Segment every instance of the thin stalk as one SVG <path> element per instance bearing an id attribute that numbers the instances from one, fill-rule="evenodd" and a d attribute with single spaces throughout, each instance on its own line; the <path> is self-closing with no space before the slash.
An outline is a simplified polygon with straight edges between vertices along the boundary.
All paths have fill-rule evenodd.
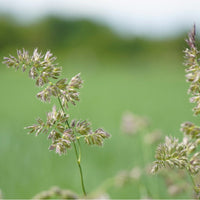
<path id="1" fill-rule="evenodd" d="M 84 196 L 88 196 L 87 195 L 84 184 L 83 175 L 82 169 L 80 161 L 80 158 L 78 154 L 77 148 L 75 142 L 73 142 L 74 147 L 77 160 L 77 163 L 78 165 L 81 178 L 82 192 L 83 190 Z"/>
<path id="2" fill-rule="evenodd" d="M 81 164 L 81 156 L 80 143 L 78 139 L 79 151 L 77 151 L 76 143 L 73 141 L 72 140 L 74 148 L 77 162 L 79 169 L 81 179 L 81 183 L 82 189 L 84 196 L 88 196 L 87 195 L 85 188 L 84 182 L 82 169 Z M 58 100 L 61 107 L 64 113 L 65 113 L 65 111 L 62 105 L 60 98 L 58 96 Z M 71 128 L 69 124 L 68 119 L 66 122 L 68 126 L 68 128 Z"/>

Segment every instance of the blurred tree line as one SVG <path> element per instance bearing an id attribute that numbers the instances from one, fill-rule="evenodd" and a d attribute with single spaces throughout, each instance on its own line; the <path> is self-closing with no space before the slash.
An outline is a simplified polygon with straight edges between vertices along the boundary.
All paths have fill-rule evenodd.
<path id="1" fill-rule="evenodd" d="M 69 20 L 49 16 L 39 21 L 27 24 L 21 24 L 10 18 L 1 16 L 0 19 L 0 55 L 6 54 L 15 52 L 16 49 L 24 48 L 32 50 L 33 48 L 37 47 L 42 50 L 51 49 L 55 54 L 62 53 L 67 56 L 73 54 L 74 56 L 79 55 L 86 56 L 88 59 L 94 57 L 97 59 L 109 59 L 113 61 L 121 59 L 121 61 L 132 61 L 138 59 L 145 61 L 155 60 L 156 62 L 159 60 L 168 60 L 178 62 L 182 61 L 182 50 L 186 46 L 183 39 L 187 35 L 185 34 L 175 38 L 159 40 L 135 37 L 123 37 L 118 35 L 106 26 L 101 24 L 96 24 L 90 21 L 84 20 Z"/>

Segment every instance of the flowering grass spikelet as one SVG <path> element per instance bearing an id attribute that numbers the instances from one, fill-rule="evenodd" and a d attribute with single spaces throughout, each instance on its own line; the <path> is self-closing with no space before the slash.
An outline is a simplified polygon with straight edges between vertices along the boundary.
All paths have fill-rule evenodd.
<path id="1" fill-rule="evenodd" d="M 156 160 L 153 165 L 151 173 L 156 173 L 159 169 L 164 168 L 170 167 L 171 168 L 177 167 L 178 168 L 184 168 L 187 164 L 188 160 L 187 159 L 187 150 L 186 145 L 183 144 L 178 142 L 178 139 L 172 137 L 168 137 L 166 136 L 164 144 L 160 144 L 157 148 L 155 156 Z"/>
<path id="2" fill-rule="evenodd" d="M 56 154 L 62 155 L 66 153 L 68 149 L 70 149 L 73 145 L 78 165 L 81 178 L 81 184 L 83 192 L 85 196 L 87 195 L 84 184 L 80 156 L 81 152 L 80 144 L 80 140 L 83 136 L 85 141 L 88 145 L 95 144 L 101 146 L 103 143 L 104 139 L 111 137 L 107 132 L 100 128 L 93 132 L 90 123 L 85 120 L 81 121 L 69 120 L 70 115 L 67 112 L 69 107 L 69 103 L 76 106 L 76 102 L 80 100 L 79 94 L 79 89 L 82 87 L 83 81 L 80 76 L 80 73 L 71 78 L 69 82 L 67 78 L 60 78 L 62 71 L 62 67 L 55 63 L 56 59 L 50 51 L 47 51 L 44 55 L 36 49 L 34 50 L 32 55 L 29 55 L 28 51 L 24 50 L 17 50 L 17 58 L 11 55 L 8 57 L 4 57 L 3 63 L 7 65 L 8 68 L 13 67 L 17 70 L 21 67 L 23 72 L 29 69 L 29 77 L 36 80 L 36 86 L 43 87 L 41 91 L 37 93 L 37 98 L 44 102 L 51 102 L 51 98 L 53 97 L 57 98 L 59 104 L 61 109 L 57 110 L 55 104 L 53 107 L 51 112 L 47 113 L 47 117 L 46 122 L 39 118 L 37 119 L 37 123 L 30 126 L 24 128 L 29 130 L 29 134 L 35 133 L 37 137 L 40 133 L 47 134 L 47 138 L 52 141 L 49 147 L 49 150 L 55 150 Z M 79 148 L 76 148 L 78 144 Z"/>
<path id="3" fill-rule="evenodd" d="M 109 134 L 102 129 L 100 128 L 98 129 L 94 132 L 92 132 L 88 133 L 85 137 L 85 142 L 90 145 L 94 145 L 101 146 L 103 145 L 103 140 L 110 137 L 110 134 Z"/>
<path id="4" fill-rule="evenodd" d="M 75 127 L 75 131 L 81 135 L 85 135 L 89 134 L 92 130 L 91 129 L 91 124 L 85 120 L 83 121 L 79 121 L 77 122 Z"/>

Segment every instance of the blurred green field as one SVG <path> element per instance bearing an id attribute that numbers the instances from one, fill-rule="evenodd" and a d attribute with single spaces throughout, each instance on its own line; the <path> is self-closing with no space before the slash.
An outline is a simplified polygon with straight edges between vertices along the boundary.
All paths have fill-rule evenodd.
<path id="1" fill-rule="evenodd" d="M 148 116 L 152 123 L 152 129 L 159 128 L 167 135 L 180 136 L 179 128 L 181 123 L 186 120 L 193 120 L 191 109 L 186 92 L 187 88 L 185 81 L 183 67 L 177 65 L 171 66 L 168 69 L 165 62 L 162 67 L 148 65 L 145 67 L 139 66 L 125 67 L 121 65 L 108 68 L 99 66 L 95 62 L 87 66 L 67 61 L 61 55 L 61 60 L 65 63 L 64 68 L 64 73 L 68 78 L 81 71 L 84 82 L 84 86 L 81 90 L 81 100 L 75 108 L 70 107 L 70 113 L 77 119 L 87 119 L 91 121 L 94 128 L 103 127 L 107 131 L 112 134 L 112 138 L 107 141 L 103 148 L 82 146 L 82 162 L 85 179 L 86 187 L 89 192 L 93 191 L 96 188 L 107 178 L 112 177 L 121 170 L 126 169 L 130 169 L 136 166 L 143 166 L 153 160 L 153 154 L 155 150 L 155 146 L 143 146 L 140 142 L 140 135 L 129 137 L 122 134 L 120 130 L 120 126 L 122 114 L 127 110 L 139 115 Z M 5 65 L 1 65 L 0 82 L 1 88 L 0 121 L 0 158 L 1 162 L 0 169 L 0 186 L 5 198 L 30 198 L 40 191 L 45 190 L 54 185 L 70 189 L 81 194 L 81 190 L 78 170 L 73 149 L 68 152 L 67 156 L 59 156 L 54 153 L 48 151 L 48 141 L 46 136 L 42 135 L 37 137 L 27 135 L 23 127 L 34 123 L 38 115 L 44 119 L 47 112 L 51 109 L 51 105 L 40 102 L 35 96 L 38 89 L 34 86 L 34 82 L 29 79 L 27 74 L 20 72 L 16 72 L 12 69 L 7 69 Z M 165 188 L 164 182 L 156 176 L 144 177 L 154 198 L 169 198 Z M 109 192 L 112 198 L 139 198 L 138 184 L 133 184 L 120 190 L 110 189 Z M 178 198 L 185 198 L 187 194 L 181 194 Z M 141 66 L 146 64 L 141 61 Z"/>
<path id="2" fill-rule="evenodd" d="M 81 119 L 87 119 L 92 122 L 93 128 L 101 127 L 111 134 L 112 138 L 107 140 L 103 148 L 92 147 L 82 144 L 82 164 L 86 186 L 86 190 L 90 193 L 100 186 L 105 180 L 114 176 L 121 170 L 129 170 L 136 166 L 143 167 L 154 160 L 155 145 L 143 145 L 142 140 L 143 136 L 139 134 L 129 138 L 121 132 L 120 127 L 123 112 L 130 111 L 138 115 L 150 117 L 151 125 L 150 131 L 154 129 L 161 129 L 165 135 L 182 136 L 179 130 L 181 122 L 189 120 L 197 123 L 197 119 L 192 116 L 192 106 L 189 102 L 187 92 L 188 84 L 185 82 L 182 51 L 185 46 L 182 35 L 178 38 L 154 41 L 140 38 L 121 38 L 102 25 L 95 25 L 86 21 L 72 22 L 50 18 L 40 23 L 22 27 L 8 22 L 1 18 L 0 23 L 0 61 L 10 53 L 16 54 L 14 49 L 24 47 L 31 49 L 38 47 L 42 50 L 51 48 L 58 58 L 58 62 L 63 66 L 63 75 L 69 78 L 80 72 L 84 81 L 84 86 L 81 90 L 81 100 L 76 107 L 71 106 L 69 111 L 72 118 Z M 78 168 L 73 149 L 69 150 L 66 156 L 59 156 L 48 150 L 49 142 L 46 135 L 36 136 L 27 134 L 23 127 L 34 124 L 37 117 L 45 119 L 46 113 L 50 111 L 53 103 L 58 104 L 57 100 L 45 105 L 36 98 L 36 94 L 39 90 L 29 78 L 27 73 L 24 74 L 20 71 L 16 72 L 12 69 L 7 69 L 5 65 L 0 64 L 0 89 L 1 93 L 0 106 L 0 187 L 4 198 L 14 199 L 31 198 L 37 193 L 56 185 L 62 188 L 70 189 L 82 195 Z M 143 180 L 149 188 L 154 198 L 169 198 L 164 181 L 158 176 L 143 176 Z M 140 198 L 139 186 L 136 182 L 122 189 L 111 188 L 108 192 L 111 198 L 119 199 L 123 198 Z M 186 192 L 178 195 L 177 198 L 191 198 L 191 194 Z"/>

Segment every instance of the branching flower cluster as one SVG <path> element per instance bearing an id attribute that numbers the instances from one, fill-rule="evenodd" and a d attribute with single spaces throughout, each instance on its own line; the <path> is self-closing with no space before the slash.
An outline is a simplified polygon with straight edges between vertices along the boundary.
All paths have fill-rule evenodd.
<path id="1" fill-rule="evenodd" d="M 151 172 L 155 173 L 159 171 L 159 169 L 166 168 L 172 168 L 185 169 L 189 174 L 192 180 L 193 188 L 195 192 L 196 197 L 200 195 L 200 188 L 197 184 L 194 179 L 194 175 L 198 174 L 200 171 L 200 154 L 199 150 L 200 140 L 200 127 L 191 122 L 185 122 L 181 124 L 181 131 L 184 135 L 183 139 L 180 143 L 178 139 L 171 137 L 166 137 L 164 144 L 160 144 L 157 148 L 155 156 L 156 160 L 153 164 Z M 186 72 L 186 80 L 191 83 L 188 92 L 193 96 L 189 99 L 191 103 L 197 103 L 193 110 L 196 116 L 200 114 L 200 71 L 199 56 L 200 52 L 197 48 L 196 43 L 196 31 L 195 24 L 191 32 L 190 32 L 186 41 L 189 47 L 184 51 L 186 60 L 184 65 L 187 67 Z"/>
<path id="2" fill-rule="evenodd" d="M 79 140 L 83 138 L 86 144 L 91 145 L 95 145 L 102 146 L 105 139 L 111 136 L 101 128 L 93 131 L 90 123 L 85 120 L 81 121 L 74 120 L 70 120 L 70 116 L 68 113 L 69 104 L 76 105 L 76 102 L 80 100 L 79 95 L 79 90 L 82 86 L 83 82 L 80 76 L 80 73 L 75 76 L 69 80 L 69 82 L 67 78 L 60 78 L 62 71 L 62 67 L 55 63 L 56 59 L 50 51 L 47 51 L 45 55 L 41 53 L 36 49 L 34 50 L 33 55 L 29 55 L 28 51 L 24 50 L 17 50 L 17 57 L 10 55 L 9 57 L 5 57 L 3 63 L 7 65 L 9 68 L 14 67 L 17 71 L 20 67 L 24 73 L 28 70 L 30 79 L 36 79 L 36 86 L 40 87 L 43 89 L 37 94 L 37 98 L 44 102 L 51 102 L 51 98 L 53 97 L 57 98 L 61 109 L 56 109 L 56 106 L 53 105 L 52 112 L 48 112 L 46 122 L 39 118 L 37 119 L 37 123 L 30 126 L 24 128 L 28 129 L 30 134 L 34 132 L 36 136 L 42 133 L 48 135 L 48 139 L 52 140 L 49 150 L 53 150 L 60 155 L 65 154 L 67 150 L 73 146 L 74 148 L 81 179 L 82 190 L 85 197 L 87 195 L 84 184 L 80 157 L 81 153 L 80 142 Z M 76 148 L 78 144 L 79 148 Z"/>
<path id="3" fill-rule="evenodd" d="M 176 167 L 180 169 L 186 168 L 184 169 L 188 170 L 191 174 L 196 174 L 200 171 L 199 152 L 195 153 L 194 153 L 198 146 L 194 140 L 194 142 L 190 142 L 188 138 L 184 137 L 182 142 L 179 142 L 179 140 L 175 138 L 171 137 L 166 137 L 165 139 L 165 143 L 159 145 L 156 151 L 156 155 L 155 156 L 156 160 L 153 165 L 152 172 L 153 173 L 157 172 L 159 169 L 164 168 L 172 168 Z"/>
<path id="4" fill-rule="evenodd" d="M 86 143 L 90 145 L 94 144 L 100 146 L 103 144 L 103 140 L 111 136 L 101 128 L 93 132 L 91 128 L 91 124 L 86 121 L 77 121 L 73 120 L 69 124 L 69 114 L 66 114 L 64 109 L 68 109 L 69 102 L 76 106 L 76 102 L 80 100 L 78 91 L 82 86 L 83 82 L 80 77 L 80 73 L 73 77 L 69 82 L 67 78 L 59 79 L 63 68 L 58 66 L 58 63 L 55 63 L 56 59 L 50 51 L 47 51 L 45 55 L 40 54 L 37 49 L 34 50 L 33 55 L 30 56 L 28 52 L 25 49 L 17 51 L 17 58 L 11 55 L 4 58 L 4 62 L 9 68 L 13 67 L 17 70 L 21 67 L 24 73 L 27 69 L 29 72 L 29 77 L 36 80 L 36 86 L 44 88 L 36 95 L 40 100 L 44 102 L 50 102 L 52 97 L 58 98 L 61 108 L 60 110 L 56 110 L 56 106 L 53 107 L 52 112 L 47 113 L 47 119 L 45 123 L 41 118 L 37 119 L 37 124 L 30 126 L 24 128 L 29 129 L 29 133 L 35 133 L 37 137 L 41 133 L 48 134 L 48 139 L 52 139 L 52 143 L 49 148 L 51 150 L 55 150 L 59 155 L 66 153 L 66 150 L 71 147 L 71 144 L 77 140 L 83 137 Z"/>
<path id="5" fill-rule="evenodd" d="M 103 139 L 108 138 L 109 138 L 110 135 L 102 129 L 100 129 L 100 128 L 93 132 L 91 128 L 91 125 L 86 120 L 77 122 L 73 119 L 70 125 L 68 123 L 69 117 L 70 116 L 65 114 L 62 110 L 57 111 L 55 106 L 54 106 L 51 112 L 48 113 L 46 122 L 40 119 L 36 119 L 38 123 L 31 126 L 25 127 L 25 129 L 30 129 L 29 134 L 35 132 L 36 136 L 42 133 L 48 134 L 48 139 L 52 139 L 52 144 L 50 145 L 49 150 L 54 150 L 54 148 L 59 155 L 60 155 L 67 152 L 65 151 L 72 146 L 72 143 L 79 139 L 83 137 L 86 143 L 90 145 L 91 145 L 95 144 L 100 146 L 103 145 Z"/>
<path id="6" fill-rule="evenodd" d="M 39 53 L 37 49 L 35 49 L 31 57 L 28 52 L 24 48 L 22 51 L 20 50 L 17 51 L 17 58 L 11 55 L 9 57 L 5 57 L 3 63 L 10 67 L 14 67 L 17 71 L 21 67 L 24 73 L 27 69 L 29 72 L 29 77 L 36 80 L 36 85 L 39 87 L 46 87 L 36 95 L 42 101 L 46 102 L 50 102 L 52 96 L 57 97 L 61 99 L 62 106 L 67 108 L 70 101 L 74 106 L 79 99 L 79 94 L 78 90 L 82 87 L 83 82 L 80 77 L 80 74 L 78 74 L 69 81 L 69 83 L 67 78 L 59 79 L 62 72 L 62 67 L 58 67 L 58 63 L 55 63 L 56 59 L 50 51 L 47 51 L 45 55 L 42 55 L 42 53 Z M 54 83 L 51 81 L 57 79 L 59 80 Z"/>

